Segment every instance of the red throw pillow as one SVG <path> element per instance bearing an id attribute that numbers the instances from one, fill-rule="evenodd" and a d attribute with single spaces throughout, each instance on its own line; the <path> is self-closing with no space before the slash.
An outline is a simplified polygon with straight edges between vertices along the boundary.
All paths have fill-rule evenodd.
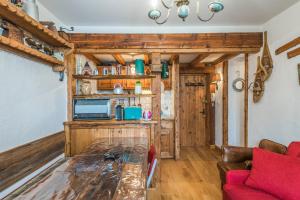
<path id="1" fill-rule="evenodd" d="M 293 142 L 289 144 L 288 149 L 287 155 L 291 156 L 298 157 L 300 158 L 300 142 Z"/>
<path id="2" fill-rule="evenodd" d="M 257 148 L 253 149 L 253 156 L 252 169 L 250 175 L 245 184 L 253 188 L 261 190 L 285 200 L 300 200 L 300 159 L 293 157 L 275 153 L 267 151 Z"/>

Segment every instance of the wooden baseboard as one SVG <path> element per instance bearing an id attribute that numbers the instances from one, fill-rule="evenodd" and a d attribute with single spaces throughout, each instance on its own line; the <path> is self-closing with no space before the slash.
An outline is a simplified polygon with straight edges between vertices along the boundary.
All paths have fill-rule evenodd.
<path id="1" fill-rule="evenodd" d="M 45 164 L 50 161 L 64 152 L 64 148 L 65 138 L 63 131 L 40 139 L 26 144 L 12 149 L 2 153 L 0 153 L 0 192 L 13 184 L 36 170 Z"/>

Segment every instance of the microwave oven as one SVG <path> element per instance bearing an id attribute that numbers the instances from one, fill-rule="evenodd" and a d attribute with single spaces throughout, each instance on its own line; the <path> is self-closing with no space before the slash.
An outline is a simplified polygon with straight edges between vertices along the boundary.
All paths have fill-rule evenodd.
<path id="1" fill-rule="evenodd" d="M 88 99 L 73 99 L 73 120 L 98 120 L 111 119 L 111 106 L 110 99 L 92 99 L 86 98 Z"/>

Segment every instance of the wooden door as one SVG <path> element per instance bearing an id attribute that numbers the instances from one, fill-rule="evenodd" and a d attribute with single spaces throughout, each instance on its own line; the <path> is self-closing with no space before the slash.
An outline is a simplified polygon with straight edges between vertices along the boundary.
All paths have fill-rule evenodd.
<path id="1" fill-rule="evenodd" d="M 206 96 L 206 79 L 205 75 L 181 75 L 180 78 L 180 135 L 181 143 L 180 141 L 181 146 L 202 146 L 206 145 L 206 131 L 205 124 L 206 118 L 205 114 Z"/>

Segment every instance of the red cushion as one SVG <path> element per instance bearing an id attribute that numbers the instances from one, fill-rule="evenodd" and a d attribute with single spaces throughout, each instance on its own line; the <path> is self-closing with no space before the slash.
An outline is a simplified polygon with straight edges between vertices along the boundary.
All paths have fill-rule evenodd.
<path id="1" fill-rule="evenodd" d="M 253 149 L 253 158 L 252 169 L 250 175 L 245 184 L 256 189 L 262 190 L 275 196 L 281 199 L 290 200 L 300 200 L 300 159 L 288 156 L 267 151 L 257 148 Z"/>
<path id="2" fill-rule="evenodd" d="M 300 158 L 300 142 L 293 142 L 289 144 L 288 149 L 287 155 L 291 156 L 298 157 Z"/>
<path id="3" fill-rule="evenodd" d="M 270 194 L 257 190 L 251 188 L 244 185 L 236 185 L 226 184 L 224 187 L 224 200 L 280 200 Z"/>

